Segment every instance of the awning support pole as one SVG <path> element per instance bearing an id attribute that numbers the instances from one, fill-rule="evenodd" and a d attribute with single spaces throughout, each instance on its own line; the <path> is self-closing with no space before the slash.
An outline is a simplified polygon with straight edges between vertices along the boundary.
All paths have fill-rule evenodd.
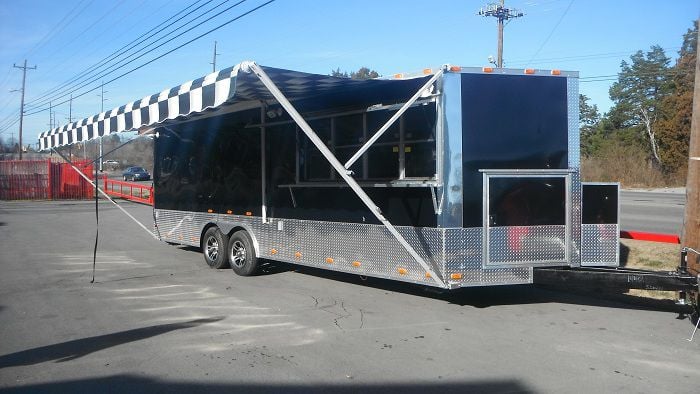
<path id="1" fill-rule="evenodd" d="M 443 73 L 443 69 L 440 69 L 394 114 L 359 150 L 345 163 L 344 168 L 348 169 L 373 145 L 384 133 L 387 130 L 394 124 L 396 120 L 400 118 L 406 110 L 418 100 L 426 89 L 430 88 L 433 84 Z"/>
<path id="2" fill-rule="evenodd" d="M 446 284 L 430 266 L 383 215 L 380 210 L 354 179 L 350 176 L 349 172 L 337 159 L 289 101 L 286 98 L 260 66 L 253 62 L 246 62 L 241 65 L 241 71 L 254 73 L 312 142 L 341 177 L 361 200 L 402 246 L 425 270 L 436 283 L 441 287 L 446 288 Z"/>
<path id="3" fill-rule="evenodd" d="M 97 182 L 94 182 L 78 168 L 67 158 L 59 151 L 55 148 L 51 148 L 52 151 L 56 153 L 64 159 L 75 171 L 106 198 L 137 224 L 153 237 L 158 240 L 160 239 L 145 226 L 118 204 L 105 192 L 97 185 Z"/>

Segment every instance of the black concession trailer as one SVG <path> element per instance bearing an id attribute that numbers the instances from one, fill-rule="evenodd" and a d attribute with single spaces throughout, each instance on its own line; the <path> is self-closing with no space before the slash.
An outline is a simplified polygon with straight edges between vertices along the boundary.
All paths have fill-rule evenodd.
<path id="1" fill-rule="evenodd" d="M 536 279 L 566 281 L 566 272 L 586 273 L 585 267 L 617 267 L 619 263 L 618 184 L 583 184 L 580 174 L 578 73 L 555 70 L 468 68 L 447 65 L 415 75 L 400 74 L 388 79 L 354 80 L 260 66 L 253 62 L 245 62 L 81 121 L 45 132 L 38 138 L 44 150 L 134 129 L 155 136 L 154 189 L 154 212 L 156 235 L 163 241 L 201 247 L 208 264 L 215 268 L 230 265 L 239 275 L 253 274 L 260 258 L 446 288 L 531 283 Z"/>

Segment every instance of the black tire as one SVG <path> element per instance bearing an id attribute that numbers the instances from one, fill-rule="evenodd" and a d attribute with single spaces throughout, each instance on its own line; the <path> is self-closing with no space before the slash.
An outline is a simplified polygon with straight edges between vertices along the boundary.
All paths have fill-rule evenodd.
<path id="1" fill-rule="evenodd" d="M 239 230 L 230 237 L 227 250 L 227 260 L 229 260 L 232 270 L 237 274 L 243 276 L 250 276 L 256 274 L 258 267 L 258 260 L 256 256 L 255 249 L 252 240 L 245 230 Z"/>
<path id="2" fill-rule="evenodd" d="M 225 268 L 228 266 L 227 251 L 227 236 L 222 233 L 217 227 L 211 227 L 206 231 L 202 240 L 202 251 L 205 261 L 210 268 L 217 269 Z"/>

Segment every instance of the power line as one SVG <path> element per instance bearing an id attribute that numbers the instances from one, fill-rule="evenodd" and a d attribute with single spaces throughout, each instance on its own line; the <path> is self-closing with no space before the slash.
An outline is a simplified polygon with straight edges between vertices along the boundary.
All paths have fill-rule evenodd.
<path id="1" fill-rule="evenodd" d="M 198 15 L 194 18 L 170 31 L 164 36 L 159 38 L 133 53 L 111 65 L 102 71 L 93 70 L 89 72 L 79 81 L 77 81 L 70 86 L 63 89 L 63 91 L 54 93 L 51 97 L 43 99 L 43 101 L 36 104 L 39 99 L 35 99 L 32 103 L 33 107 L 45 105 L 48 100 L 64 97 L 68 94 L 99 80 L 115 71 L 125 67 L 130 63 L 141 58 L 146 55 L 163 46 L 172 42 L 168 41 L 163 41 L 176 33 L 183 28 L 191 24 L 200 18 L 213 11 L 218 7 L 231 0 L 225 0 L 218 4 Z M 218 16 L 243 3 L 248 0 L 241 0 L 233 5 L 206 19 L 205 22 L 210 20 Z M 179 36 L 192 30 L 199 26 L 195 26 L 178 35 Z M 160 41 L 164 42 L 148 50 L 147 49 Z M 87 76 L 94 72 L 99 75 Z M 137 46 L 145 41 L 135 44 Z M 141 52 L 141 55 L 134 57 L 133 57 Z"/>
<path id="2" fill-rule="evenodd" d="M 60 51 L 62 57 L 53 64 L 49 65 L 51 70 L 63 70 L 62 66 L 69 62 L 73 62 L 77 55 L 82 52 L 84 53 L 91 50 L 90 45 L 93 44 L 107 32 L 112 32 L 119 35 L 114 29 L 115 26 L 126 26 L 120 22 L 139 10 L 143 17 L 133 23 L 135 24 L 126 27 L 126 31 L 131 31 L 138 26 L 142 25 L 143 20 L 151 17 L 155 12 L 159 11 L 167 5 L 167 3 L 161 4 L 157 9 L 147 13 L 143 11 L 142 5 L 149 0 L 142 0 L 137 6 L 127 7 L 128 11 L 119 18 L 104 26 L 104 29 L 98 33 L 90 35 L 90 40 L 79 46 L 71 45 L 65 45 L 58 47 L 56 51 Z M 47 75 L 52 76 L 53 73 L 46 72 L 42 73 L 38 73 L 36 79 L 41 81 L 45 80 Z M 76 49 L 69 53 L 68 49 Z M 53 57 L 49 60 L 55 60 Z"/>
<path id="3" fill-rule="evenodd" d="M 104 65 L 116 59 L 120 56 L 148 40 L 162 31 L 161 27 L 164 25 L 196 5 L 203 0 L 198 0 L 174 14 L 138 37 L 110 54 L 95 64 L 89 67 L 55 88 L 46 92 L 41 96 L 31 101 L 30 105 L 60 90 L 64 90 L 65 87 L 69 86 L 83 77 L 90 74 Z M 183 16 L 170 23 L 171 25 L 183 19 Z M 205 3 L 200 5 L 200 7 L 212 2 L 214 0 L 209 0 Z M 141 39 L 149 33 L 154 33 L 142 40 Z"/>
<path id="4" fill-rule="evenodd" d="M 9 124 L 5 127 L 1 129 L 0 128 L 0 133 L 3 133 L 10 129 L 13 125 L 19 122 L 19 118 L 15 118 L 13 122 Z"/>
<path id="5" fill-rule="evenodd" d="M 114 78 L 104 83 L 108 84 L 117 80 L 152 63 L 185 46 L 205 36 L 242 18 L 276 1 L 277 0 L 269 0 L 265 2 L 211 29 L 164 53 L 130 70 L 125 72 Z M 83 92 L 78 95 L 74 95 L 73 98 L 77 98 L 89 93 L 99 88 L 99 85 Z M 28 114 L 31 115 L 39 113 L 47 110 L 45 107 L 44 109 L 38 110 Z M 61 102 L 57 105 L 65 104 L 67 100 Z"/>
<path id="6" fill-rule="evenodd" d="M 93 23 L 88 26 L 79 33 L 74 36 L 73 39 L 70 39 L 67 41 L 72 42 L 76 39 L 83 36 L 89 30 L 99 23 L 106 17 L 111 14 L 113 10 L 119 7 L 126 0 L 120 0 L 115 3 L 113 7 L 108 10 L 101 16 L 93 21 Z M 63 49 L 65 47 L 56 48 L 45 57 L 51 58 L 54 54 Z"/>
<path id="7" fill-rule="evenodd" d="M 53 38 L 57 36 L 61 32 L 76 18 L 89 7 L 92 2 L 91 1 L 71 18 L 67 22 L 66 20 L 81 4 L 85 2 L 85 0 L 79 0 L 81 1 L 69 11 L 42 39 L 24 55 L 28 57 L 32 52 L 41 47 L 47 43 Z"/>
<path id="8" fill-rule="evenodd" d="M 548 35 L 532 57 L 528 62 L 528 65 L 533 61 L 543 48 L 548 42 L 570 9 L 574 1 L 575 0 L 570 0 L 570 1 L 567 7 L 561 16 Z"/>

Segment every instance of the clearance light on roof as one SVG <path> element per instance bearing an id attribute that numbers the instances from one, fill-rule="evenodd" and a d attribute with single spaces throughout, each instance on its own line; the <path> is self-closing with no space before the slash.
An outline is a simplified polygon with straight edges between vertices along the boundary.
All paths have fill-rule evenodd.
<path id="1" fill-rule="evenodd" d="M 270 251 L 271 254 L 274 255 L 278 253 L 278 250 L 273 248 Z"/>
<path id="2" fill-rule="evenodd" d="M 428 272 L 425 273 L 425 278 L 430 278 L 432 277 L 430 273 Z"/>
<path id="3" fill-rule="evenodd" d="M 327 257 L 326 259 L 326 263 L 331 264 L 335 263 L 334 262 L 334 259 L 330 257 Z"/>
<path id="4" fill-rule="evenodd" d="M 494 69 L 492 68 L 494 67 L 483 67 L 482 70 L 484 73 L 492 73 Z"/>
<path id="5" fill-rule="evenodd" d="M 227 214 L 231 214 L 234 212 L 231 210 L 227 210 L 226 212 Z"/>
<path id="6" fill-rule="evenodd" d="M 213 213 L 213 209 L 207 209 L 208 214 L 209 213 Z"/>
<path id="7" fill-rule="evenodd" d="M 452 273 L 450 277 L 454 280 L 458 280 L 462 279 L 462 274 L 460 273 Z"/>
<path id="8" fill-rule="evenodd" d="M 449 71 L 455 72 L 459 72 L 461 71 L 461 67 L 459 66 L 450 66 Z"/>
<path id="9" fill-rule="evenodd" d="M 561 75 L 561 71 L 556 69 L 552 70 L 551 71 L 551 75 L 555 75 L 556 76 Z"/>
<path id="10" fill-rule="evenodd" d="M 423 70 L 423 74 L 426 75 L 432 74 L 432 69 L 430 68 L 426 68 L 424 69 Z"/>
<path id="11" fill-rule="evenodd" d="M 358 261 L 354 261 L 353 263 L 352 261 L 352 265 L 355 267 L 360 267 L 361 265 L 362 264 Z"/>
<path id="12" fill-rule="evenodd" d="M 397 270 L 397 272 L 401 275 L 406 275 L 408 272 L 406 268 L 399 267 Z"/>
<path id="13" fill-rule="evenodd" d="M 244 213 L 246 214 L 244 215 L 248 216 L 252 216 L 252 212 L 248 211 Z"/>
<path id="14" fill-rule="evenodd" d="M 297 259 L 301 259 L 302 255 L 302 253 L 297 251 L 296 253 L 295 251 L 295 258 Z"/>
<path id="15" fill-rule="evenodd" d="M 403 76 L 403 74 L 399 73 L 398 74 L 394 74 L 394 78 L 397 79 L 401 79 Z"/>
<path id="16" fill-rule="evenodd" d="M 524 73 L 530 75 L 535 74 L 535 69 L 534 69 L 529 68 L 524 70 Z"/>

